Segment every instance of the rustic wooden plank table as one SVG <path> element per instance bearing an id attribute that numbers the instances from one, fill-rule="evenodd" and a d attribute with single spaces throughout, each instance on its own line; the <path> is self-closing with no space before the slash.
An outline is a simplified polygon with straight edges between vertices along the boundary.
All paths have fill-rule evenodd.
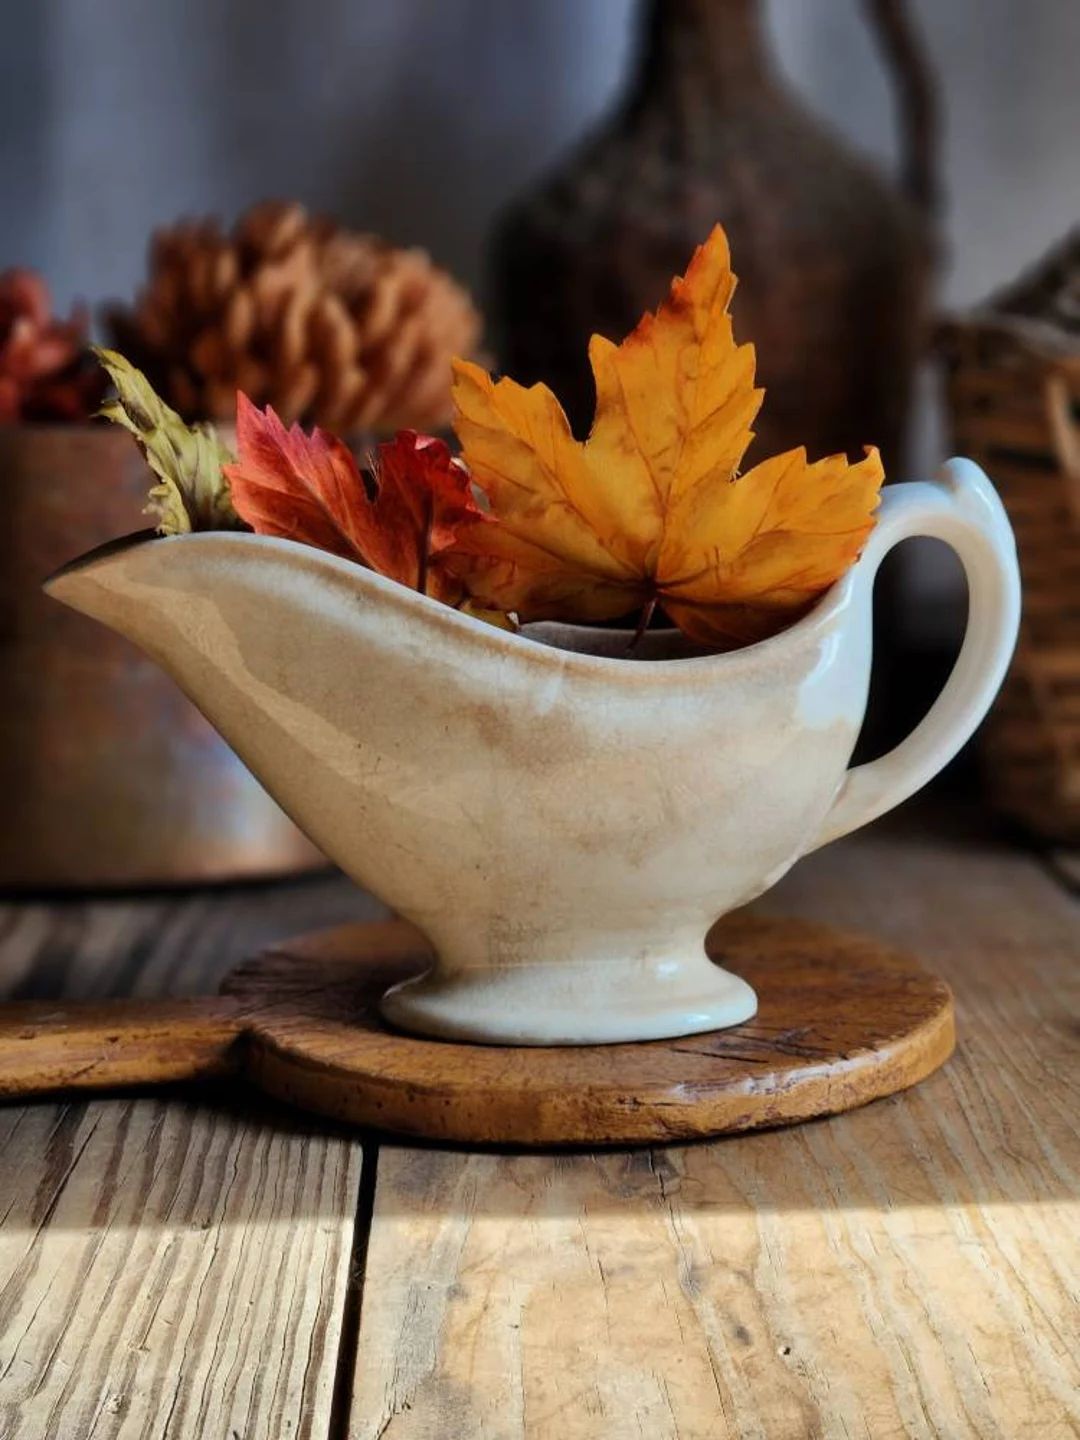
<path id="1" fill-rule="evenodd" d="M 1080 1435 L 1080 1137 L 1077 979 L 1080 909 L 1068 868 L 918 814 L 838 844 L 802 863 L 768 899 L 766 908 L 862 929 L 917 951 L 956 988 L 961 1048 L 946 1069 L 913 1091 L 828 1122 L 697 1146 L 604 1154 L 463 1153 L 351 1135 L 236 1090 L 0 1108 L 0 1440 L 291 1440 L 295 1437 L 365 1440 L 621 1440 L 800 1440 L 837 1437 L 1044 1440 Z M 189 896 L 13 903 L 0 907 L 0 980 L 7 997 L 205 992 L 241 956 L 291 932 L 379 913 L 340 878 Z"/>

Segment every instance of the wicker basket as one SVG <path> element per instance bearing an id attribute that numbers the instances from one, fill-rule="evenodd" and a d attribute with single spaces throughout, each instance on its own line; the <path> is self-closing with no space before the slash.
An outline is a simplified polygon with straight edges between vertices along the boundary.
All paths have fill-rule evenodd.
<path id="1" fill-rule="evenodd" d="M 985 731 L 984 752 L 989 790 L 1001 810 L 1044 839 L 1080 844 L 1080 233 L 1057 249 L 1042 265 L 988 305 L 942 327 L 954 450 L 980 462 L 999 488 L 1016 531 L 1024 583 L 1024 611 L 1019 649 L 1006 684 Z"/>

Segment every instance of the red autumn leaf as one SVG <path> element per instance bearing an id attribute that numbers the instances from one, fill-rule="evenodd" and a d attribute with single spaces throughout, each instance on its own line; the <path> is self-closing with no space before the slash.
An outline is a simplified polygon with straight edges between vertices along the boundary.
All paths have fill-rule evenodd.
<path id="1" fill-rule="evenodd" d="M 237 396 L 237 462 L 224 467 L 236 512 L 255 532 L 297 540 L 357 562 L 407 586 L 454 605 L 463 597 L 463 585 L 442 571 L 437 555 L 453 541 L 457 527 L 467 516 L 479 514 L 471 495 L 468 472 L 440 439 L 402 430 L 393 441 L 380 445 L 370 488 L 350 451 L 340 440 L 317 428 L 308 436 L 297 424 L 287 429 L 271 408 L 261 411 L 242 393 Z"/>
<path id="2" fill-rule="evenodd" d="M 412 582 L 414 588 L 452 602 L 463 595 L 461 584 L 439 570 L 438 556 L 455 541 L 458 527 L 467 520 L 484 519 L 473 498 L 468 470 L 441 439 L 409 430 L 400 430 L 392 441 L 379 444 L 373 469 L 377 495 L 374 507 L 382 535 L 400 545 L 407 536 L 412 542 L 405 559 L 405 568 L 417 577 Z M 383 573 L 407 580 L 382 564 L 374 564 Z"/>

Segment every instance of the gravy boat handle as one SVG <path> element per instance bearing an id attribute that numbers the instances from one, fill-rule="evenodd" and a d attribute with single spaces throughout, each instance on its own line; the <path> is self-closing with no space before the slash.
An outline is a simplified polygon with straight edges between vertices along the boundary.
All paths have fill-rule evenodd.
<path id="1" fill-rule="evenodd" d="M 881 758 L 848 770 L 821 828 L 806 849 L 813 850 L 870 822 L 911 796 L 935 776 L 968 740 L 986 714 L 1002 682 L 1016 643 L 1020 610 L 1020 581 L 1014 536 L 1002 503 L 983 471 L 971 460 L 959 458 L 948 461 L 936 482 L 900 484 L 885 488 L 877 522 L 860 562 L 856 583 L 870 589 L 883 556 L 900 541 L 917 535 L 942 539 L 956 551 L 966 574 L 969 600 L 967 625 L 962 647 L 949 679 L 927 715 L 906 739 Z"/>

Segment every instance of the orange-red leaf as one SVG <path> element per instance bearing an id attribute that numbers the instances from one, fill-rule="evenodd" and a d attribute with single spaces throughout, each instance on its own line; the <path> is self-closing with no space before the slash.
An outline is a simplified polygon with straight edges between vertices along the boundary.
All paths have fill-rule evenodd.
<path id="1" fill-rule="evenodd" d="M 414 587 L 448 600 L 450 588 L 455 591 L 454 599 L 460 598 L 462 588 L 439 570 L 438 555 L 454 541 L 458 529 L 467 518 L 482 518 L 472 496 L 469 474 L 463 463 L 452 456 L 443 440 L 409 430 L 400 430 L 392 441 L 378 445 L 374 474 L 377 496 L 372 508 L 388 551 L 383 562 L 374 567 L 399 579 L 401 570 L 414 575 Z"/>
<path id="2" fill-rule="evenodd" d="M 544 384 L 526 389 L 508 378 L 496 382 L 474 363 L 455 361 L 455 425 L 470 472 L 489 499 L 490 517 L 461 526 L 447 561 L 479 601 L 532 619 L 605 620 L 627 615 L 657 601 L 684 631 L 707 644 L 726 646 L 760 638 L 788 624 L 852 564 L 871 528 L 883 472 L 875 449 L 854 465 L 839 455 L 809 465 L 802 449 L 765 461 L 740 477 L 738 472 L 764 392 L 754 388 L 754 348 L 735 343 L 728 307 L 735 285 L 724 232 L 717 226 L 655 315 L 647 314 L 620 346 L 594 335 L 588 350 L 598 393 L 595 419 L 587 441 L 575 441 L 560 404 Z"/>
<path id="3" fill-rule="evenodd" d="M 350 451 L 341 441 L 316 428 L 309 436 L 297 424 L 287 429 L 271 408 L 261 411 L 241 393 L 237 410 L 237 461 L 225 469 L 236 511 L 256 532 L 297 540 L 361 563 L 398 582 L 454 604 L 463 596 L 461 582 L 444 572 L 437 560 L 467 516 L 479 513 L 472 498 L 467 471 L 441 440 L 406 430 L 380 447 L 370 488 Z"/>

